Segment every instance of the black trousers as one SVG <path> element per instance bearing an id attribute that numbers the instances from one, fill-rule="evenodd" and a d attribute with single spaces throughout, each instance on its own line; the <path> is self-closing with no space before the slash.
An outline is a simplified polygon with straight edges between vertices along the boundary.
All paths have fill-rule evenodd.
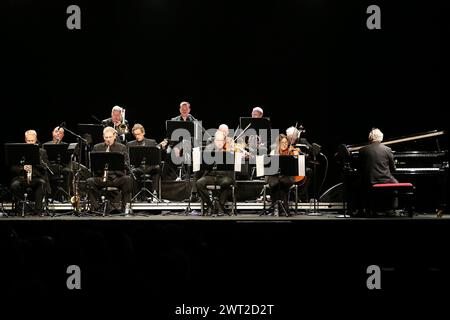
<path id="1" fill-rule="evenodd" d="M 46 187 L 46 183 L 44 179 L 34 177 L 28 185 L 27 180 L 26 182 L 25 178 L 14 179 L 11 184 L 11 190 L 16 200 L 24 200 L 24 193 L 28 193 L 26 189 L 30 188 L 32 192 L 32 196 L 34 197 L 35 205 L 35 211 L 39 211 L 43 209 L 43 201 L 45 194 Z"/>
<path id="2" fill-rule="evenodd" d="M 116 187 L 121 190 L 122 202 L 121 206 L 123 211 L 125 210 L 125 204 L 131 202 L 132 180 L 131 176 L 122 176 L 113 178 L 109 177 L 105 183 L 102 177 L 92 177 L 87 179 L 88 193 L 89 200 L 91 204 L 91 210 L 95 211 L 99 211 L 99 204 L 98 200 L 101 194 L 100 189 L 106 187 Z"/>
<path id="3" fill-rule="evenodd" d="M 218 190 L 219 194 L 219 210 L 224 211 L 224 207 L 227 199 L 229 198 L 231 190 L 231 186 L 232 186 L 234 182 L 232 178 L 228 176 L 222 176 L 220 175 L 216 176 L 206 175 L 196 181 L 197 191 L 201 198 L 203 202 L 207 204 L 209 208 L 213 209 L 213 203 L 209 197 L 208 192 L 207 185 L 215 185 L 220 186 L 220 190 Z"/>
<path id="4" fill-rule="evenodd" d="M 144 179 L 143 175 L 145 174 L 150 176 L 152 183 L 149 189 L 153 192 L 153 191 L 157 191 L 159 194 L 159 186 L 161 174 L 161 171 L 159 166 L 149 166 L 145 167 L 141 167 L 133 169 L 133 172 L 136 178 L 136 180 L 134 184 L 134 188 L 133 188 L 135 193 L 139 192 L 140 190 L 144 185 L 143 181 Z"/>
<path id="5" fill-rule="evenodd" d="M 267 176 L 267 182 L 269 186 L 272 203 L 279 200 L 283 201 L 284 206 L 286 207 L 288 203 L 288 195 L 290 187 L 295 183 L 294 177 L 289 176 Z"/>

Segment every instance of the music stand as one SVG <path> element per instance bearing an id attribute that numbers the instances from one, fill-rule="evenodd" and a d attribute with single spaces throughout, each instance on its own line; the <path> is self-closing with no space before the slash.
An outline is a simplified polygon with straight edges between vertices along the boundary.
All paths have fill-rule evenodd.
<path id="1" fill-rule="evenodd" d="M 103 131 L 104 127 L 100 124 L 78 124 L 78 131 L 80 135 L 84 140 L 85 144 L 84 155 L 84 161 L 81 159 L 78 160 L 83 163 L 87 166 L 89 165 L 89 152 L 92 146 L 99 143 L 103 142 Z"/>
<path id="2" fill-rule="evenodd" d="M 145 166 L 160 166 L 161 162 L 161 151 L 158 147 L 150 146 L 129 146 L 130 164 L 136 168 L 143 167 L 142 182 L 143 184 L 140 191 L 132 198 L 132 202 L 136 199 L 143 194 L 147 194 L 157 200 L 157 202 L 162 202 L 155 193 L 150 191 L 145 185 Z M 162 194 L 161 193 L 160 183 L 157 187 L 158 189 L 158 194 Z"/>
<path id="3" fill-rule="evenodd" d="M 5 143 L 5 155 L 6 165 L 11 167 L 16 165 L 19 166 L 30 165 L 34 166 L 36 165 L 40 165 L 40 159 L 39 146 L 34 144 L 20 143 Z M 29 210 L 33 210 L 30 206 L 29 200 L 27 199 L 27 195 L 26 191 L 25 191 L 23 200 L 18 203 L 22 203 L 21 212 L 22 218 L 25 214 L 25 206 L 27 206 Z"/>
<path id="4" fill-rule="evenodd" d="M 285 155 L 269 155 L 270 162 L 264 165 L 265 169 L 265 175 L 272 176 L 300 176 L 299 169 L 299 161 L 297 156 Z M 270 207 L 260 215 L 265 215 L 273 208 L 277 205 L 281 207 L 285 215 L 287 216 L 289 215 L 284 206 L 282 200 L 278 199 L 278 200 L 272 203 Z M 266 168 L 271 168 L 269 169 L 266 172 Z M 272 165 L 275 164 L 275 167 Z"/>
<path id="5" fill-rule="evenodd" d="M 112 171 L 125 171 L 125 158 L 123 153 L 119 152 L 94 151 L 90 153 L 90 167 L 92 172 L 94 176 L 99 172 Z M 109 201 L 102 197 L 103 201 L 103 216 L 105 216 L 108 202 Z"/>
<path id="6" fill-rule="evenodd" d="M 184 121 L 170 120 L 166 120 L 166 135 L 169 141 L 169 146 L 173 147 L 177 144 L 182 142 L 183 146 L 186 141 L 191 146 L 191 150 L 194 144 L 194 140 L 198 140 L 199 128 L 198 121 Z M 182 162 L 180 168 L 179 176 L 176 180 L 181 180 L 182 171 L 184 167 L 185 162 L 190 162 L 185 160 L 185 158 L 190 156 L 190 154 L 185 154 L 183 149 L 183 155 Z M 190 180 L 190 169 L 189 164 L 186 171 L 187 175 L 187 179 Z"/>
<path id="7" fill-rule="evenodd" d="M 313 191 L 314 195 L 313 204 L 313 211 L 309 213 L 308 212 L 308 216 L 321 216 L 322 214 L 318 209 L 318 204 L 319 200 L 317 187 L 317 172 L 316 167 L 318 163 L 317 160 L 317 156 L 320 152 L 321 148 L 321 146 L 315 143 L 312 144 L 313 166 Z"/>
<path id="8" fill-rule="evenodd" d="M 61 193 L 69 199 L 70 197 L 67 191 L 62 188 L 60 184 L 62 176 L 61 173 L 61 168 L 69 163 L 69 159 L 68 144 L 64 143 L 58 144 L 42 144 L 43 148 L 47 151 L 48 159 L 50 162 L 56 164 L 57 168 L 58 178 L 57 180 L 58 184 L 57 190 L 54 195 L 55 197 Z"/>

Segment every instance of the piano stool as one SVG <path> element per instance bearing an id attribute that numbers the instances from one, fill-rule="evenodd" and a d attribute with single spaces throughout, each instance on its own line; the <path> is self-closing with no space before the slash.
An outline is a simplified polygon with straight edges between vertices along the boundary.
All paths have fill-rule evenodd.
<path id="1" fill-rule="evenodd" d="M 404 201 L 404 207 L 408 213 L 408 217 L 412 217 L 414 213 L 413 203 L 414 199 L 415 187 L 412 183 L 383 183 L 379 184 L 373 184 L 370 194 L 370 211 L 372 215 L 375 211 L 376 207 L 375 203 L 382 203 L 389 200 L 391 204 L 390 209 L 399 209 L 397 208 L 399 197 Z"/>

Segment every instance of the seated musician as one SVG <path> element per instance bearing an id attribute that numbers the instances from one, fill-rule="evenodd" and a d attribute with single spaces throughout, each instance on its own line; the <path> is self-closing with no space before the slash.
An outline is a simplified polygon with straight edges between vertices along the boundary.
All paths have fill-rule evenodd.
<path id="1" fill-rule="evenodd" d="M 122 133 L 119 135 L 117 135 L 117 140 L 118 138 L 119 142 L 124 143 L 128 140 L 129 140 L 129 133 L 123 132 L 121 132 L 120 127 L 121 125 L 125 125 L 127 129 L 128 127 L 128 121 L 123 117 L 124 113 L 124 109 L 122 107 L 118 106 L 114 106 L 111 111 L 111 117 L 103 120 L 102 119 L 101 124 L 105 127 L 113 127 L 116 131 Z"/>
<path id="2" fill-rule="evenodd" d="M 16 165 L 11 167 L 11 169 L 13 176 L 11 184 L 11 190 L 16 200 L 24 200 L 24 193 L 27 193 L 27 188 L 31 188 L 34 196 L 35 205 L 34 209 L 37 214 L 43 210 L 43 200 L 46 193 L 50 193 L 50 187 L 48 180 L 47 169 L 45 165 L 49 166 L 46 150 L 40 148 L 39 150 L 41 165 Z M 25 132 L 25 142 L 28 144 L 37 144 L 37 132 L 34 130 L 29 130 Z"/>
<path id="3" fill-rule="evenodd" d="M 132 179 L 122 171 L 107 171 L 107 178 L 106 182 L 103 182 L 103 176 L 104 172 L 97 173 L 95 177 L 88 178 L 87 180 L 89 201 L 91 205 L 91 211 L 98 211 L 100 207 L 99 206 L 98 199 L 100 195 L 99 190 L 104 187 L 116 187 L 121 190 L 122 198 L 122 211 L 125 211 L 125 205 L 131 202 Z M 129 168 L 129 156 L 127 147 L 121 144 L 116 142 L 117 131 L 112 127 L 106 127 L 103 131 L 104 142 L 95 145 L 92 151 L 120 152 L 124 154 L 125 160 L 125 166 Z"/>
<path id="4" fill-rule="evenodd" d="M 295 183 L 295 178 L 291 176 L 286 176 L 275 175 L 271 176 L 267 176 L 266 181 L 270 188 L 270 194 L 273 205 L 276 201 L 281 200 L 283 204 L 284 208 L 287 213 L 289 212 L 288 203 L 288 195 L 290 187 Z M 274 149 L 269 153 L 272 155 L 297 155 L 299 154 L 297 150 L 290 150 L 289 146 L 289 142 L 285 134 L 280 134 L 277 139 L 277 142 Z M 281 208 L 275 205 L 274 210 L 274 214 L 278 215 Z"/>
<path id="5" fill-rule="evenodd" d="M 383 134 L 380 130 L 375 128 L 376 129 L 371 130 L 368 136 L 370 144 L 360 149 L 359 156 L 362 176 L 366 185 L 371 185 L 379 183 L 396 183 L 398 182 L 391 173 L 395 171 L 395 166 L 393 154 L 391 148 L 381 143 L 383 140 Z"/>
<path id="6" fill-rule="evenodd" d="M 299 129 L 293 126 L 286 129 L 286 135 L 292 149 L 297 148 L 301 151 L 299 152 L 305 153 L 307 160 L 312 147 L 307 138 L 301 138 L 302 127 L 299 131 Z M 313 171 L 308 165 L 310 165 L 310 161 L 307 161 L 305 169 L 305 178 L 302 183 L 302 188 L 299 193 L 299 198 L 304 202 L 309 202 L 309 195 L 308 193 L 309 187 L 312 181 Z"/>
<path id="7" fill-rule="evenodd" d="M 219 195 L 219 199 L 217 211 L 217 215 L 223 215 L 225 212 L 225 204 L 227 199 L 230 195 L 231 187 L 234 184 L 233 171 L 219 171 L 205 170 L 204 176 L 196 181 L 197 190 L 203 202 L 207 204 L 209 213 L 216 215 L 216 208 L 214 208 L 208 193 L 207 185 L 215 185 L 220 186 Z M 217 130 L 214 137 L 214 142 L 205 147 L 204 152 L 209 153 L 215 151 L 221 152 L 226 151 L 224 148 L 225 147 L 226 137 L 222 131 Z"/>
<path id="8" fill-rule="evenodd" d="M 51 187 L 52 191 L 52 199 L 57 199 L 55 200 L 61 201 L 65 200 L 63 194 L 58 193 L 58 188 L 62 188 L 68 196 L 70 193 L 70 189 L 72 176 L 72 172 L 71 167 L 69 163 L 63 164 L 62 163 L 50 162 L 50 166 L 51 170 L 55 173 L 50 180 Z M 63 127 L 58 126 L 53 129 L 52 134 L 52 140 L 46 142 L 42 145 L 57 144 L 68 144 L 63 141 L 65 132 Z"/>
<path id="9" fill-rule="evenodd" d="M 364 147 L 359 150 L 359 163 L 361 175 L 361 181 L 360 196 L 362 201 L 361 205 L 365 208 L 368 208 L 368 196 L 370 188 L 375 184 L 380 183 L 398 183 L 397 179 L 392 174 L 395 170 L 395 166 L 394 157 L 391 148 L 381 143 L 383 140 L 383 134 L 380 129 L 374 128 L 370 132 L 368 137 L 370 144 Z M 396 207 L 396 203 L 393 203 L 394 207 Z"/>
<path id="10" fill-rule="evenodd" d="M 147 174 L 151 176 L 152 182 L 152 186 L 153 190 L 158 190 L 160 175 L 160 165 L 142 165 L 137 168 L 133 168 L 133 171 L 138 180 L 142 177 L 143 174 Z M 128 142 L 127 146 L 146 146 L 157 147 L 158 145 L 156 141 L 157 140 L 145 138 L 145 128 L 140 124 L 135 124 L 132 129 L 132 133 L 135 138 L 135 140 Z"/>

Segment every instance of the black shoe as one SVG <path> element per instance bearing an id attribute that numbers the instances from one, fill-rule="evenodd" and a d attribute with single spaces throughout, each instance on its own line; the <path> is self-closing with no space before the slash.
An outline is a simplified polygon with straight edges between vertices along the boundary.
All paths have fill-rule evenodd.
<path id="1" fill-rule="evenodd" d="M 198 196 L 198 195 L 193 193 L 190 198 L 190 202 L 198 202 L 200 200 Z"/>

